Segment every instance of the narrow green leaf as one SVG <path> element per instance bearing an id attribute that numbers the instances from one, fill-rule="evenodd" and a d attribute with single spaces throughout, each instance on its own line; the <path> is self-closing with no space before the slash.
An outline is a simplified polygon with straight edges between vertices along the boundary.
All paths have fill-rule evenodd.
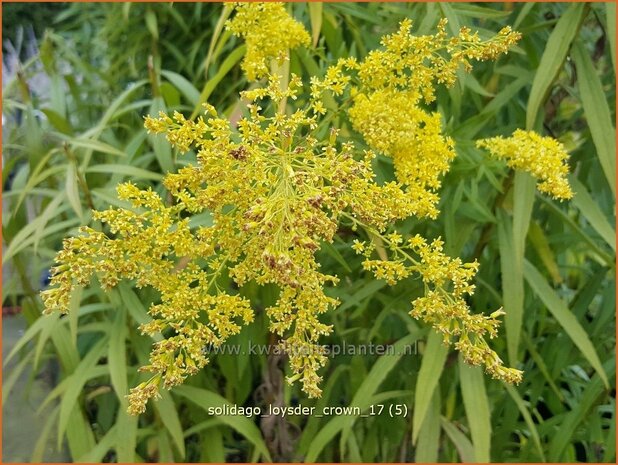
<path id="1" fill-rule="evenodd" d="M 551 85 L 557 76 L 566 58 L 571 43 L 578 33 L 585 11 L 584 3 L 572 3 L 559 20 L 549 38 L 534 78 L 526 111 L 526 128 L 530 130 L 534 128 L 539 112 L 549 93 Z"/>
<path id="2" fill-rule="evenodd" d="M 415 452 L 415 462 L 420 463 L 437 462 L 440 445 L 440 416 L 441 402 L 440 391 L 439 388 L 434 390 L 433 396 L 418 435 L 418 440 Z"/>
<path id="3" fill-rule="evenodd" d="M 149 323 L 153 319 L 148 313 L 142 302 L 133 289 L 124 283 L 121 283 L 118 287 L 120 295 L 130 315 L 138 325 Z M 152 337 L 156 342 L 161 341 L 164 337 L 160 334 L 156 334 Z"/>
<path id="4" fill-rule="evenodd" d="M 585 186 L 574 177 L 569 179 L 574 191 L 574 195 L 572 202 L 595 230 L 615 252 L 616 250 L 616 233 L 608 220 L 598 205 L 587 190 Z"/>
<path id="5" fill-rule="evenodd" d="M 115 309 L 114 321 L 111 326 L 108 353 L 108 364 L 110 373 L 111 383 L 115 391 L 122 408 L 126 409 L 128 405 L 125 397 L 128 393 L 127 367 L 126 350 L 125 342 L 127 335 L 126 309 L 122 305 L 118 305 Z"/>
<path id="6" fill-rule="evenodd" d="M 115 425 L 117 428 L 116 443 L 115 448 L 117 455 L 117 463 L 131 463 L 135 462 L 135 451 L 137 443 L 137 436 L 138 416 L 130 415 L 127 412 L 126 406 L 124 402 L 121 402 L 119 406 Z"/>
<path id="7" fill-rule="evenodd" d="M 59 192 L 38 217 L 30 224 L 35 223 L 36 225 L 33 235 L 33 244 L 34 252 L 37 253 L 39 244 L 44 235 L 46 225 L 52 218 L 56 218 L 66 211 L 67 207 L 61 203 L 65 200 L 65 192 Z"/>
<path id="8" fill-rule="evenodd" d="M 91 426 L 86 419 L 80 405 L 75 402 L 68 418 L 68 422 L 72 426 L 66 430 L 66 436 L 69 449 L 72 458 L 74 459 L 83 455 L 94 448 L 96 444 Z M 60 410 L 60 415 L 62 415 L 62 404 Z"/>
<path id="9" fill-rule="evenodd" d="M 316 47 L 318 42 L 322 25 L 322 20 L 323 6 L 322 2 L 309 2 L 308 4 L 312 34 L 312 46 Z"/>
<path id="10" fill-rule="evenodd" d="M 322 250 L 336 260 L 348 273 L 352 273 L 351 269 L 344 258 L 343 258 L 341 254 L 334 246 L 334 245 L 328 242 L 323 242 L 320 249 Z"/>
<path id="11" fill-rule="evenodd" d="M 94 447 L 85 452 L 82 456 L 74 457 L 76 463 L 101 463 L 107 453 L 113 446 L 117 439 L 117 431 L 118 425 L 114 424 L 99 441 Z"/>
<path id="12" fill-rule="evenodd" d="M 118 174 L 127 177 L 153 180 L 158 181 L 163 179 L 163 174 L 157 173 L 130 165 L 110 164 L 102 164 L 100 165 L 95 165 L 89 166 L 86 170 L 86 172 L 95 173 Z"/>
<path id="13" fill-rule="evenodd" d="M 231 427 L 251 442 L 260 453 L 265 461 L 271 461 L 270 455 L 259 430 L 255 424 L 249 419 L 245 417 L 235 416 L 219 416 L 217 418 L 227 425 Z M 207 412 L 209 408 L 220 407 L 224 405 L 231 405 L 226 399 L 215 393 L 208 390 L 185 385 L 175 388 L 175 393 L 181 395 Z"/>
<path id="14" fill-rule="evenodd" d="M 59 411 L 59 407 L 56 407 L 48 414 L 40 434 L 36 440 L 30 461 L 32 463 L 43 463 L 45 458 L 45 453 L 49 446 L 48 441 L 53 427 L 56 423 Z M 3 390 L 4 388 L 4 382 L 3 384 Z"/>
<path id="15" fill-rule="evenodd" d="M 146 10 L 145 18 L 146 26 L 148 30 L 154 39 L 158 40 L 159 36 L 158 23 L 156 15 L 151 9 Z"/>
<path id="16" fill-rule="evenodd" d="M 498 236 L 500 257 L 502 292 L 502 303 L 505 314 L 505 327 L 507 343 L 507 352 L 511 366 L 516 364 L 524 309 L 524 296 L 523 273 L 520 263 L 516 258 L 513 237 L 512 223 L 507 214 L 500 210 L 498 214 Z"/>
<path id="17" fill-rule="evenodd" d="M 70 146 L 75 147 L 83 148 L 97 152 L 104 153 L 121 157 L 125 157 L 125 153 L 121 150 L 108 144 L 102 142 L 97 140 L 91 139 L 72 138 L 67 140 Z"/>
<path id="18" fill-rule="evenodd" d="M 68 135 L 70 135 L 74 132 L 70 124 L 64 117 L 53 110 L 48 108 L 42 108 L 41 110 L 46 116 L 50 124 L 56 129 L 62 133 Z"/>
<path id="19" fill-rule="evenodd" d="M 65 189 L 67 198 L 71 206 L 79 218 L 83 221 L 83 211 L 80 198 L 77 174 L 77 169 L 74 163 L 69 163 L 67 171 L 67 175 L 65 185 Z"/>
<path id="20" fill-rule="evenodd" d="M 530 435 L 531 435 L 540 457 L 541 457 L 541 461 L 545 462 L 545 457 L 538 431 L 530 413 L 528 407 L 515 388 L 505 382 L 503 385 L 517 406 L 529 429 Z"/>
<path id="21" fill-rule="evenodd" d="M 193 119 L 198 115 L 201 110 L 201 105 L 206 102 L 217 86 L 225 76 L 243 57 L 246 51 L 246 45 L 241 45 L 228 54 L 226 58 L 220 66 L 217 72 L 205 85 L 201 93 L 197 104 L 190 118 Z"/>
<path id="22" fill-rule="evenodd" d="M 67 388 L 62 398 L 60 405 L 60 411 L 58 425 L 58 447 L 60 447 L 70 419 L 81 416 L 80 404 L 78 400 L 84 385 L 88 379 L 89 371 L 96 366 L 98 361 L 105 351 L 107 341 L 103 339 L 93 346 L 68 379 L 72 380 L 67 383 Z M 81 456 L 85 451 L 79 454 L 74 454 L 74 456 Z M 72 427 L 68 431 L 76 429 Z"/>
<path id="23" fill-rule="evenodd" d="M 455 446 L 462 462 L 475 462 L 474 451 L 473 445 L 463 432 L 459 429 L 445 417 L 441 417 L 441 425 L 443 430 L 444 430 L 451 441 Z"/>
<path id="24" fill-rule="evenodd" d="M 33 357 L 34 353 L 33 351 L 29 351 L 15 366 L 12 366 L 8 369 L 3 370 L 2 391 L 2 403 L 6 405 L 6 401 L 13 387 L 18 380 L 27 368 L 32 368 Z"/>
<path id="25" fill-rule="evenodd" d="M 551 275 L 554 285 L 561 283 L 562 279 L 553 251 L 552 251 L 547 238 L 542 228 L 535 220 L 530 223 L 530 228 L 528 234 L 528 238 L 535 249 L 547 271 Z"/>
<path id="26" fill-rule="evenodd" d="M 459 357 L 459 368 L 460 384 L 467 418 L 471 434 L 476 462 L 490 462 L 491 426 L 489 404 L 484 382 L 484 376 L 481 368 L 477 366 L 471 366 L 465 363 L 461 354 Z"/>
<path id="27" fill-rule="evenodd" d="M 426 415 L 433 400 L 435 391 L 442 373 L 448 352 L 448 346 L 443 344 L 442 337 L 436 331 L 430 331 L 427 340 L 427 344 L 422 359 L 415 390 L 414 402 L 412 440 L 415 445 L 420 432 Z"/>
<path id="28" fill-rule="evenodd" d="M 183 95 L 187 99 L 190 104 L 194 106 L 198 103 L 200 94 L 198 90 L 183 76 L 179 74 L 172 71 L 166 70 L 162 70 L 161 74 L 173 84 Z"/>
<path id="29" fill-rule="evenodd" d="M 577 82 L 584 111 L 601 166 L 613 193 L 616 194 L 616 133 L 608 102 L 608 98 L 605 94 L 599 76 L 590 58 L 589 53 L 581 43 L 575 42 L 572 54 L 577 72 Z"/>
<path id="30" fill-rule="evenodd" d="M 606 11 L 606 15 L 607 29 L 606 36 L 610 44 L 611 58 L 615 74 L 616 66 L 616 6 L 615 2 L 605 2 Z"/>
<path id="31" fill-rule="evenodd" d="M 359 407 L 364 410 L 369 407 L 375 397 L 375 393 L 388 374 L 394 367 L 400 359 L 404 352 L 405 348 L 419 338 L 419 334 L 409 334 L 393 345 L 392 355 L 385 355 L 379 358 L 373 366 L 365 379 L 357 390 L 350 404 L 351 407 Z M 304 461 L 309 463 L 314 462 L 323 450 L 326 445 L 335 438 L 339 431 L 345 430 L 342 435 L 342 439 L 344 443 L 356 420 L 355 416 L 342 416 L 330 420 L 319 432 L 315 437 L 307 449 L 307 455 Z"/>
<path id="32" fill-rule="evenodd" d="M 599 375 L 608 389 L 609 387 L 609 382 L 594 346 L 584 329 L 567 306 L 547 283 L 545 279 L 534 266 L 526 260 L 524 263 L 524 274 L 528 283 L 535 293 L 541 300 L 563 328 L 588 361 Z"/>
<path id="33" fill-rule="evenodd" d="M 552 436 L 549 446 L 548 458 L 550 462 L 560 462 L 568 446 L 572 441 L 577 428 L 589 415 L 590 410 L 592 409 L 598 400 L 604 393 L 603 384 L 607 389 L 607 380 L 605 376 L 605 372 L 602 368 L 586 386 L 582 396 L 572 409 L 566 416 L 561 423 L 558 430 Z M 611 377 L 615 376 L 615 360 L 611 365 L 607 364 L 609 368 Z"/>
<path id="34" fill-rule="evenodd" d="M 185 445 L 183 431 L 178 412 L 171 396 L 168 391 L 161 391 L 161 398 L 154 402 L 153 405 L 161 420 L 171 437 L 182 458 L 185 456 Z"/>

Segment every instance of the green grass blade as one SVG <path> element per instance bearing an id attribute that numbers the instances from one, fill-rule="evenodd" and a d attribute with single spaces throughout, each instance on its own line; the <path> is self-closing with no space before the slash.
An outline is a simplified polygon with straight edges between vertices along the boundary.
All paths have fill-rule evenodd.
<path id="1" fill-rule="evenodd" d="M 379 358 L 373 366 L 365 379 L 357 390 L 350 404 L 351 407 L 359 407 L 362 409 L 368 408 L 371 404 L 377 390 L 388 374 L 394 367 L 400 359 L 406 346 L 414 342 L 419 336 L 416 334 L 409 334 L 393 345 L 393 355 L 385 355 Z M 315 462 L 317 458 L 327 444 L 334 439 L 339 432 L 345 429 L 349 432 L 354 424 L 356 418 L 352 416 L 342 416 L 333 419 L 326 424 L 315 437 L 309 446 L 307 450 L 306 462 Z"/>
<path id="2" fill-rule="evenodd" d="M 117 425 L 113 425 L 99 441 L 94 447 L 87 451 L 81 456 L 75 458 L 77 463 L 101 463 L 107 453 L 113 446 L 117 438 Z"/>
<path id="3" fill-rule="evenodd" d="M 433 400 L 435 391 L 442 373 L 448 352 L 448 347 L 442 343 L 442 336 L 434 331 L 430 331 L 428 336 L 427 343 L 418 375 L 415 391 L 413 418 L 413 424 L 412 443 L 416 443 L 427 413 Z"/>
<path id="4" fill-rule="evenodd" d="M 442 428 L 456 448 L 462 462 L 475 462 L 474 449 L 472 444 L 462 431 L 446 418 L 442 416 L 441 423 Z"/>
<path id="5" fill-rule="evenodd" d="M 126 350 L 125 342 L 127 334 L 126 309 L 122 306 L 116 306 L 114 320 L 110 328 L 110 337 L 108 351 L 108 360 L 111 382 L 122 407 L 126 409 L 128 405 L 125 397 L 128 393 L 127 367 Z"/>
<path id="6" fill-rule="evenodd" d="M 309 10 L 311 27 L 312 35 L 312 46 L 315 48 L 318 42 L 321 30 L 322 24 L 322 20 L 323 6 L 322 2 L 309 2 L 308 5 Z"/>
<path id="7" fill-rule="evenodd" d="M 81 416 L 81 411 L 79 405 L 79 398 L 84 385 L 89 378 L 89 373 L 96 365 L 105 352 L 107 341 L 102 339 L 89 351 L 70 377 L 71 381 L 67 385 L 66 391 L 62 397 L 60 405 L 60 411 L 58 425 L 58 447 L 60 447 L 71 418 L 76 418 L 76 416 Z M 80 452 L 79 454 L 74 454 L 74 457 L 82 455 Z M 71 431 L 75 427 L 71 425 Z"/>
<path id="8" fill-rule="evenodd" d="M 153 405 L 165 427 L 169 433 L 182 458 L 184 458 L 186 451 L 182 427 L 179 416 L 171 395 L 164 390 L 161 394 L 161 398 L 154 402 Z"/>
<path id="9" fill-rule="evenodd" d="M 461 354 L 459 357 L 459 366 L 460 384 L 467 418 L 470 429 L 476 462 L 490 462 L 491 426 L 489 404 L 489 400 L 486 392 L 483 372 L 481 368 L 477 366 L 471 366 L 465 363 Z"/>
<path id="10" fill-rule="evenodd" d="M 440 445 L 440 417 L 441 401 L 439 389 L 435 389 L 432 399 L 419 432 L 418 437 L 414 460 L 418 463 L 437 462 Z"/>
<path id="11" fill-rule="evenodd" d="M 577 72 L 577 81 L 584 112 L 597 153 L 598 158 L 613 193 L 616 194 L 616 133 L 607 99 L 597 72 L 587 51 L 581 43 L 575 42 L 572 54 Z"/>
<path id="12" fill-rule="evenodd" d="M 221 416 L 217 418 L 223 423 L 231 427 L 253 444 L 260 453 L 265 461 L 271 461 L 270 455 L 260 431 L 254 423 L 249 419 L 245 417 L 233 416 Z M 204 410 L 208 411 L 209 408 L 219 407 L 230 404 L 226 399 L 215 393 L 208 390 L 185 385 L 183 385 L 175 388 L 175 393 L 184 397 Z"/>
<path id="13" fill-rule="evenodd" d="M 505 383 L 503 385 L 517 406 L 529 429 L 530 434 L 533 440 L 542 461 L 546 461 L 545 456 L 541 443 L 538 431 L 526 404 L 514 387 Z"/>
<path id="14" fill-rule="evenodd" d="M 91 427 L 79 405 L 75 404 L 69 417 L 69 421 L 70 427 L 68 427 L 66 432 L 67 442 L 71 455 L 74 458 L 79 457 L 95 447 L 95 441 L 93 432 Z"/>
<path id="15" fill-rule="evenodd" d="M 183 76 L 179 74 L 172 71 L 166 70 L 162 70 L 161 74 L 180 91 L 190 104 L 194 106 L 198 103 L 200 95 L 199 91 Z"/>
<path id="16" fill-rule="evenodd" d="M 500 257 L 502 289 L 502 303 L 505 314 L 505 327 L 507 343 L 507 353 L 511 364 L 516 364 L 523 317 L 524 305 L 524 296 L 523 273 L 520 265 L 518 268 L 518 261 L 515 253 L 512 224 L 510 219 L 503 211 L 499 211 L 498 234 Z"/>
<path id="17" fill-rule="evenodd" d="M 206 102 L 216 87 L 230 70 L 240 61 L 245 54 L 246 50 L 246 45 L 242 45 L 230 52 L 219 68 L 217 72 L 205 85 L 201 93 L 197 104 L 190 118 L 193 119 L 200 113 L 202 104 Z"/>
<path id="18" fill-rule="evenodd" d="M 563 328 L 588 361 L 599 375 L 608 389 L 609 386 L 608 379 L 594 346 L 584 329 L 573 314 L 565 304 L 549 285 L 545 279 L 537 269 L 531 263 L 526 260 L 524 264 L 524 274 L 528 283 L 535 293 L 541 300 Z"/>
<path id="19" fill-rule="evenodd" d="M 572 440 L 577 428 L 587 417 L 599 398 L 604 394 L 604 383 L 607 388 L 607 381 L 604 371 L 599 371 L 587 385 L 579 402 L 572 409 L 561 423 L 559 429 L 552 436 L 549 447 L 548 458 L 550 462 L 560 462 L 567 447 Z M 615 371 L 615 360 L 610 367 L 610 375 L 614 377 Z"/>
<path id="20" fill-rule="evenodd" d="M 571 43 L 576 36 L 578 32 L 584 16 L 585 7 L 583 3 L 572 3 L 559 20 L 549 38 L 537 70 L 531 89 L 526 112 L 526 129 L 533 129 L 542 106 L 548 95 L 552 84 L 559 72 L 566 58 Z"/>
<path id="21" fill-rule="evenodd" d="M 609 42 L 610 46 L 612 65 L 613 63 L 614 73 L 616 69 L 616 6 L 615 2 L 605 2 L 606 12 L 606 17 L 607 27 L 606 36 Z"/>
<path id="22" fill-rule="evenodd" d="M 572 202 L 595 230 L 612 249 L 616 252 L 616 232 L 598 205 L 587 190 L 585 186 L 574 177 L 569 180 L 575 192 Z"/>
<path id="23" fill-rule="evenodd" d="M 87 168 L 85 171 L 91 173 L 119 174 L 125 177 L 154 180 L 155 181 L 159 181 L 163 179 L 163 175 L 162 174 L 129 165 L 111 164 L 102 164 L 100 165 L 93 165 Z"/>
<path id="24" fill-rule="evenodd" d="M 135 462 L 135 451 L 137 443 L 137 429 L 139 417 L 127 413 L 125 403 L 121 403 L 119 407 L 115 425 L 117 428 L 116 443 L 115 448 L 117 455 L 117 463 L 131 463 Z"/>

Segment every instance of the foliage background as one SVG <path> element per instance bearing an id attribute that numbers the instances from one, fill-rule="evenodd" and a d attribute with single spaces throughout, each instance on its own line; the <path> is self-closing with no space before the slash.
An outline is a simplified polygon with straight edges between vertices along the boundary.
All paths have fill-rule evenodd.
<path id="1" fill-rule="evenodd" d="M 336 328 L 326 344 L 419 344 L 417 356 L 337 356 L 324 369 L 324 397 L 314 403 L 283 382 L 285 362 L 278 357 L 217 355 L 209 368 L 166 395 L 139 418 L 126 416 L 124 395 L 140 378 L 135 369 L 147 359 L 150 341 L 135 330 L 155 296 L 126 284 L 106 295 L 94 285 L 75 297 L 71 315 L 40 318 L 39 290 L 46 285 L 46 272 L 63 238 L 91 219 L 90 209 L 118 205 L 113 187 L 120 181 L 130 179 L 159 189 L 163 173 L 183 165 L 161 137 L 145 135 L 141 116 L 163 109 L 191 113 L 204 98 L 230 115 L 238 111 L 237 93 L 247 85 L 240 70 L 241 42 L 222 31 L 221 4 L 62 4 L 38 15 L 27 4 L 3 4 L 3 31 L 3 265 L 3 305 L 19 305 L 30 327 L 9 355 L 13 369 L 3 372 L 3 402 L 28 394 L 11 389 L 21 374 L 30 370 L 33 376 L 52 359 L 58 363 L 58 383 L 43 404 L 51 409 L 33 449 L 32 461 L 44 461 L 47 440 L 66 447 L 73 461 L 250 461 L 255 460 L 358 461 L 498 461 L 502 462 L 615 461 L 615 4 L 379 3 L 296 4 L 288 6 L 314 36 L 315 49 L 292 52 L 290 69 L 304 78 L 321 74 L 338 56 L 364 56 L 405 17 L 414 19 L 414 32 L 428 33 L 445 15 L 454 31 L 464 24 L 488 34 L 510 24 L 524 35 L 516 50 L 494 63 L 479 64 L 452 89 L 439 89 L 437 107 L 446 118 L 446 132 L 456 138 L 458 155 L 443 185 L 440 217 L 436 222 L 409 220 L 398 229 L 446 239 L 449 254 L 482 263 L 472 307 L 484 312 L 504 306 L 509 314 L 495 346 L 508 362 L 526 370 L 521 386 L 507 387 L 460 363 L 458 357 L 407 315 L 411 299 L 420 291 L 414 282 L 392 288 L 364 274 L 344 235 L 321 252 L 324 270 L 334 270 L 343 280 L 334 292 L 344 303 L 327 318 Z M 572 181 L 576 195 L 572 202 L 559 203 L 535 194 L 530 177 L 509 174 L 505 167 L 480 155 L 471 140 L 506 133 L 523 126 L 557 137 L 571 150 Z M 268 420 L 207 416 L 207 407 L 226 403 L 242 405 L 338 405 L 405 404 L 410 413 L 407 418 L 295 417 Z M 260 312 L 256 322 L 230 343 L 268 343 L 267 322 Z M 274 289 L 255 287 L 244 291 L 263 308 L 274 300 Z M 382 158 L 376 167 L 385 178 L 392 167 Z"/>

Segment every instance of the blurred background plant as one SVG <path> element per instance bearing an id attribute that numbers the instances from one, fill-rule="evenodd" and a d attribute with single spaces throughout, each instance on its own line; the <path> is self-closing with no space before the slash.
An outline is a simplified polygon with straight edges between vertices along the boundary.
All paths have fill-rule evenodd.
<path id="1" fill-rule="evenodd" d="M 49 5 L 44 11 L 24 4 L 3 4 L 3 307 L 21 308 L 20 316 L 28 328 L 5 356 L 3 406 L 28 396 L 28 390 L 15 388 L 45 369 L 53 373 L 53 388 L 35 408 L 41 413 L 40 434 L 30 451 L 32 461 L 50 460 L 50 442 L 74 461 L 226 461 L 281 460 L 377 462 L 384 461 L 615 461 L 615 4 L 336 3 L 293 4 L 288 7 L 313 35 L 313 48 L 293 50 L 289 69 L 305 79 L 319 75 L 339 57 L 362 57 L 404 18 L 413 18 L 415 33 L 431 33 L 442 16 L 448 18 L 452 34 L 465 25 L 488 35 L 509 24 L 524 35 L 516 50 L 494 63 L 482 63 L 450 89 L 439 88 L 437 108 L 446 118 L 446 133 L 456 138 L 458 156 L 444 182 L 438 221 L 408 220 L 399 231 L 444 238 L 450 255 L 481 262 L 472 308 L 484 311 L 504 306 L 508 314 L 496 348 L 509 363 L 525 369 L 524 383 L 514 388 L 485 378 L 479 370 L 464 365 L 433 334 L 406 315 L 419 284 L 390 288 L 366 275 L 344 236 L 322 252 L 323 269 L 337 273 L 343 281 L 332 293 L 344 303 L 328 317 L 336 329 L 325 344 L 416 344 L 420 353 L 413 356 L 338 355 L 324 369 L 324 397 L 312 402 L 283 382 L 284 360 L 275 355 L 216 355 L 208 368 L 157 402 L 140 418 L 126 416 L 124 394 L 141 379 L 135 369 L 147 361 L 150 341 L 135 328 L 149 319 L 146 309 L 157 296 L 125 285 L 107 294 L 94 286 L 73 297 L 71 314 L 41 318 L 40 290 L 46 286 L 52 259 L 63 239 L 91 219 L 90 209 L 119 205 L 114 188 L 119 181 L 132 180 L 161 192 L 162 175 L 192 161 L 191 156 L 178 159 L 163 137 L 145 134 L 143 115 L 169 109 L 192 115 L 206 99 L 233 119 L 239 112 L 238 91 L 248 87 L 239 66 L 245 46 L 222 28 L 230 12 L 219 4 L 74 4 Z M 534 193 L 534 184 L 526 175 L 509 175 L 505 167 L 481 154 L 471 140 L 510 132 L 524 125 L 560 139 L 571 152 L 571 181 L 576 194 L 571 202 L 558 203 Z M 207 415 L 208 407 L 225 404 L 247 405 L 407 405 L 409 416 L 245 418 Z M 268 342 L 266 317 L 258 309 L 256 322 L 229 342 L 240 347 Z M 276 298 L 272 288 L 256 286 L 245 291 L 263 309 Z M 333 123 L 362 145 L 343 115 Z M 379 157 L 376 167 L 384 179 L 392 169 L 389 158 Z"/>

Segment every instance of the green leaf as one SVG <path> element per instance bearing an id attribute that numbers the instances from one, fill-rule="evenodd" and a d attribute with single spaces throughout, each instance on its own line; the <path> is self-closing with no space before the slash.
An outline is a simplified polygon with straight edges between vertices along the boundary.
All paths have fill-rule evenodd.
<path id="1" fill-rule="evenodd" d="M 118 425 L 114 424 L 99 441 L 94 447 L 85 452 L 83 456 L 74 457 L 76 463 L 101 463 L 107 453 L 113 446 L 117 439 L 117 431 Z"/>
<path id="2" fill-rule="evenodd" d="M 126 350 L 125 342 L 127 335 L 126 309 L 121 304 L 115 307 L 115 314 L 113 323 L 111 324 L 109 345 L 108 352 L 108 364 L 110 373 L 111 383 L 115 391 L 122 408 L 126 409 L 129 406 L 125 397 L 128 393 L 127 367 Z"/>
<path id="3" fill-rule="evenodd" d="M 157 173 L 130 165 L 110 164 L 102 164 L 100 165 L 93 165 L 88 167 L 85 171 L 91 173 L 119 174 L 125 177 L 154 180 L 155 181 L 159 181 L 163 179 L 163 174 Z"/>
<path id="4" fill-rule="evenodd" d="M 48 449 L 49 445 L 48 441 L 53 427 L 57 420 L 59 409 L 57 406 L 48 414 L 40 434 L 35 443 L 30 462 L 33 463 L 43 463 L 45 455 L 46 449 Z M 3 390 L 5 387 L 3 383 Z"/>
<path id="5" fill-rule="evenodd" d="M 166 138 L 165 134 L 149 134 L 148 139 L 154 151 L 155 155 L 160 167 L 163 172 L 174 172 L 174 162 L 171 145 Z M 167 108 L 164 99 L 160 96 L 154 98 L 149 110 L 149 115 L 156 116 L 161 112 L 167 112 Z"/>
<path id="6" fill-rule="evenodd" d="M 590 58 L 589 53 L 581 43 L 575 42 L 572 55 L 577 71 L 577 82 L 584 111 L 601 166 L 613 193 L 616 194 L 616 133 L 608 102 L 608 98 L 605 94 L 598 74 Z"/>
<path id="7" fill-rule="evenodd" d="M 183 95 L 187 99 L 190 104 L 194 106 L 198 103 L 200 95 L 199 91 L 183 76 L 179 74 L 172 71 L 166 70 L 162 70 L 161 74 L 171 82 Z"/>
<path id="8" fill-rule="evenodd" d="M 135 451 L 137 443 L 137 429 L 139 417 L 134 415 L 128 415 L 125 402 L 121 402 L 119 406 L 115 424 L 117 428 L 116 443 L 115 448 L 117 455 L 117 463 L 131 463 L 135 461 Z"/>
<path id="9" fill-rule="evenodd" d="M 231 427 L 253 444 L 259 452 L 265 461 L 271 461 L 270 455 L 259 430 L 255 424 L 248 418 L 239 416 L 218 416 L 217 418 L 223 423 Z M 204 389 L 183 385 L 175 388 L 175 393 L 181 395 L 207 412 L 209 408 L 212 408 L 231 405 L 226 399 L 215 393 Z"/>
<path id="10" fill-rule="evenodd" d="M 206 102 L 217 86 L 225 76 L 243 57 L 246 51 L 246 45 L 241 45 L 228 54 L 226 58 L 220 66 L 216 74 L 211 79 L 207 81 L 201 93 L 197 104 L 190 118 L 193 119 L 198 115 L 201 110 L 201 105 Z"/>
<path id="11" fill-rule="evenodd" d="M 403 354 L 405 347 L 418 339 L 419 334 L 409 334 L 398 341 L 393 346 L 392 355 L 387 355 L 381 356 L 373 366 L 365 379 L 357 390 L 350 404 L 350 407 L 359 407 L 363 410 L 367 408 L 374 403 L 375 393 L 388 374 L 395 366 Z M 340 431 L 345 430 L 341 438 L 345 444 L 345 438 L 349 433 L 356 420 L 356 417 L 350 416 L 341 416 L 330 420 L 319 432 L 308 447 L 305 462 L 311 463 L 315 461 L 324 448 Z"/>
<path id="12" fill-rule="evenodd" d="M 443 344 L 442 337 L 436 331 L 431 330 L 428 335 L 426 347 L 422 359 L 415 390 L 414 401 L 412 442 L 416 444 L 417 439 L 430 406 L 433 401 L 435 391 L 442 373 L 448 352 L 448 346 Z"/>
<path id="13" fill-rule="evenodd" d="M 341 254 L 334 246 L 334 245 L 328 242 L 323 242 L 319 248 L 336 260 L 343 268 L 343 269 L 349 273 L 353 273 L 351 269 L 344 258 L 343 258 Z"/>
<path id="14" fill-rule="evenodd" d="M 73 404 L 73 407 L 68 418 L 68 422 L 70 425 L 66 432 L 67 441 L 71 455 L 74 459 L 85 454 L 95 447 L 95 441 L 91 426 L 86 419 L 84 413 L 78 404 Z M 61 403 L 60 411 L 60 415 L 62 415 L 62 405 Z"/>
<path id="15" fill-rule="evenodd" d="M 158 23 L 156 15 L 151 9 L 146 10 L 145 18 L 146 26 L 148 30 L 154 39 L 158 40 L 159 36 Z"/>
<path id="16" fill-rule="evenodd" d="M 552 84 L 559 72 L 565 60 L 571 43 L 576 36 L 583 20 L 585 5 L 579 2 L 571 4 L 559 20 L 549 38 L 534 78 L 526 111 L 526 128 L 530 130 L 534 128 L 539 112 L 549 93 Z"/>
<path id="17" fill-rule="evenodd" d="M 554 285 L 561 283 L 562 279 L 553 251 L 552 251 L 547 238 L 542 228 L 535 220 L 530 223 L 530 228 L 528 234 L 528 238 L 535 249 L 547 271 L 551 275 Z"/>
<path id="18" fill-rule="evenodd" d="M 79 218 L 83 223 L 83 211 L 80 196 L 79 190 L 77 173 L 77 169 L 74 163 L 68 163 L 67 174 L 65 186 L 66 195 L 69 203 Z M 36 243 L 39 241 L 35 241 L 35 245 Z"/>
<path id="19" fill-rule="evenodd" d="M 584 329 L 573 314 L 566 305 L 548 284 L 545 279 L 531 263 L 526 260 L 524 264 L 524 274 L 528 283 L 535 293 L 541 300 L 563 328 L 588 361 L 599 375 L 608 389 L 609 387 L 609 382 L 594 346 Z"/>
<path id="20" fill-rule="evenodd" d="M 476 462 L 474 454 L 474 449 L 472 444 L 469 439 L 465 436 L 463 432 L 459 429 L 445 417 L 441 417 L 441 426 L 458 451 L 461 462 Z"/>
<path id="21" fill-rule="evenodd" d="M 584 185 L 573 176 L 570 181 L 574 191 L 574 195 L 572 202 L 595 230 L 615 252 L 616 250 L 616 233 L 604 214 Z"/>
<path id="22" fill-rule="evenodd" d="M 441 401 L 440 392 L 439 388 L 434 390 L 433 396 L 418 435 L 418 440 L 415 452 L 415 462 L 419 463 L 438 462 L 438 455 L 440 447 L 440 415 Z"/>
<path id="23" fill-rule="evenodd" d="M 125 153 L 121 150 L 108 144 L 102 142 L 94 139 L 71 138 L 72 139 L 66 139 L 70 146 L 75 147 L 83 148 L 97 152 L 123 157 L 125 157 Z"/>
<path id="24" fill-rule="evenodd" d="M 322 18 L 323 6 L 322 2 L 309 2 L 308 4 L 312 34 L 312 46 L 315 48 L 318 42 L 322 25 Z"/>
<path id="25" fill-rule="evenodd" d="M 89 373 L 96 365 L 105 352 L 107 340 L 101 339 L 95 346 L 91 348 L 72 374 L 67 379 L 67 387 L 61 400 L 58 427 L 58 447 L 60 447 L 71 418 L 75 419 L 81 415 L 79 399 L 81 393 L 84 385 L 89 378 Z M 85 451 L 78 454 L 72 454 L 76 456 L 82 455 Z M 76 429 L 72 425 L 70 430 Z"/>
<path id="26" fill-rule="evenodd" d="M 168 431 L 182 458 L 184 458 L 186 452 L 183 431 L 178 412 L 171 396 L 168 391 L 161 391 L 161 398 L 154 402 L 153 405 L 166 429 Z"/>
<path id="27" fill-rule="evenodd" d="M 516 404 L 529 429 L 530 435 L 531 435 L 540 457 L 543 462 L 545 462 L 545 457 L 538 431 L 526 404 L 514 387 L 506 383 L 502 383 L 504 387 Z"/>
<path id="28" fill-rule="evenodd" d="M 582 396 L 569 413 L 564 418 L 560 424 L 559 428 L 552 436 L 549 446 L 548 458 L 550 462 L 560 462 L 566 449 L 573 437 L 579 424 L 588 418 L 590 411 L 604 393 L 603 384 L 607 389 L 607 381 L 604 370 L 599 371 L 586 386 Z M 610 370 L 610 375 L 614 378 L 615 372 L 615 359 L 612 363 L 607 365 Z"/>
<path id="29" fill-rule="evenodd" d="M 459 368 L 460 384 L 467 418 L 471 434 L 476 462 L 490 462 L 491 430 L 489 403 L 484 382 L 484 376 L 481 367 L 466 365 L 460 353 L 459 360 Z"/>
<path id="30" fill-rule="evenodd" d="M 62 133 L 68 135 L 72 135 L 73 130 L 70 124 L 64 117 L 53 110 L 48 108 L 42 108 L 41 110 L 46 116 L 51 125 L 56 129 Z"/>
<path id="31" fill-rule="evenodd" d="M 615 74 L 616 64 L 616 4 L 613 2 L 605 2 L 606 11 L 606 15 L 607 29 L 606 36 L 610 44 L 611 56 L 614 72 Z"/>

